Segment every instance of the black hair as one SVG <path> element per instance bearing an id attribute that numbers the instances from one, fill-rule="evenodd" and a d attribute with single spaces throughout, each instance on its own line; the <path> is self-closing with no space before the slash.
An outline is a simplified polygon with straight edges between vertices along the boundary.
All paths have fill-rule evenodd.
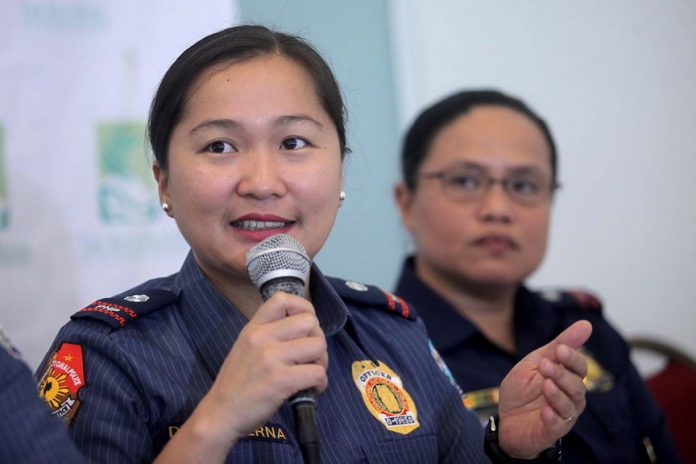
<path id="1" fill-rule="evenodd" d="M 203 72 L 218 64 L 230 61 L 241 61 L 264 55 L 273 54 L 285 56 L 295 61 L 305 69 L 313 80 L 320 102 L 334 124 L 338 134 L 342 160 L 349 150 L 346 144 L 345 126 L 346 112 L 339 86 L 329 66 L 317 51 L 306 41 L 299 37 L 271 30 L 261 25 L 242 25 L 228 28 L 204 37 L 184 51 L 169 68 L 162 79 L 151 105 L 148 123 L 148 134 L 151 148 L 158 164 L 165 171 L 168 166 L 168 147 L 172 131 L 181 120 L 191 86 Z"/>
<path id="2" fill-rule="evenodd" d="M 443 128 L 455 119 L 470 112 L 474 107 L 485 106 L 502 106 L 516 111 L 529 118 L 542 132 L 549 146 L 552 177 L 552 185 L 557 185 L 557 151 L 552 135 L 545 121 L 525 103 L 519 99 L 496 90 L 483 89 L 479 90 L 467 90 L 456 93 L 441 100 L 432 105 L 419 114 L 408 130 L 403 142 L 401 157 L 403 179 L 409 190 L 415 190 L 418 170 L 427 156 L 432 141 Z"/>

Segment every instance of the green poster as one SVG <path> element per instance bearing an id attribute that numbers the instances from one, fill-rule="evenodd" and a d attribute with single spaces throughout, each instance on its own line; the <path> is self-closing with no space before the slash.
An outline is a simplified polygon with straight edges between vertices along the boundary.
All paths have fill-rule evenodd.
<path id="1" fill-rule="evenodd" d="M 97 128 L 98 138 L 99 173 L 99 210 L 102 221 L 112 224 L 135 224 L 153 221 L 159 216 L 159 209 L 156 184 L 151 172 L 145 148 L 145 124 L 138 122 L 109 122 L 99 124 Z"/>

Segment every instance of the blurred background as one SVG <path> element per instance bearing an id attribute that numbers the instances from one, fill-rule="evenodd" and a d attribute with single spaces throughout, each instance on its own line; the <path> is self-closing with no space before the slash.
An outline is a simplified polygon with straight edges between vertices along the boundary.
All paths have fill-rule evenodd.
<path id="1" fill-rule="evenodd" d="M 36 368 L 60 326 L 76 311 L 93 300 L 118 293 L 147 279 L 177 272 L 188 249 L 171 220 L 161 213 L 143 139 L 149 102 L 163 73 L 183 49 L 210 32 L 240 22 L 259 23 L 305 37 L 317 47 L 335 69 L 347 101 L 350 154 L 346 166 L 346 199 L 331 237 L 317 259 L 324 273 L 393 288 L 403 256 L 410 251 L 410 239 L 402 230 L 392 196 L 392 186 L 399 179 L 398 158 L 401 134 L 421 108 L 464 87 L 496 87 L 524 99 L 548 121 L 559 146 L 561 190 L 555 201 L 550 246 L 544 266 L 531 279 L 532 286 L 587 288 L 604 300 L 606 317 L 626 336 L 652 335 L 696 354 L 696 85 L 696 3 L 686 0 L 626 0 L 581 2 L 478 0 L 354 0 L 350 2 L 303 0 L 110 1 L 106 0 L 3 0 L 0 8 L 0 321 L 31 366 Z"/>

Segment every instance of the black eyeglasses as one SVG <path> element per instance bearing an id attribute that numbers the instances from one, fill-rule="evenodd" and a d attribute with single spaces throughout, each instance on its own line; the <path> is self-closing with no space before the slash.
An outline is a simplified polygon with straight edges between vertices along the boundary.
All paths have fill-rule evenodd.
<path id="1" fill-rule="evenodd" d="M 500 184 L 510 199 L 521 205 L 528 206 L 536 206 L 550 199 L 554 191 L 560 188 L 560 184 L 554 183 L 541 173 L 533 172 L 527 172 L 516 174 L 506 177 L 494 177 L 481 170 L 459 169 L 419 174 L 416 179 L 436 179 L 440 181 L 445 192 L 452 200 L 463 202 L 469 202 L 480 201 L 495 184 Z"/>

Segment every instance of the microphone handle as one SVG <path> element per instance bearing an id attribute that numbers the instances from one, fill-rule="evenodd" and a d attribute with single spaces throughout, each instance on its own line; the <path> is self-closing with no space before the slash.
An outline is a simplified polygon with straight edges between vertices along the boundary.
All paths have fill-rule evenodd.
<path id="1" fill-rule="evenodd" d="M 297 438 L 305 464 L 320 464 L 319 451 L 319 434 L 315 414 L 316 402 L 313 390 L 306 389 L 299 392 L 290 398 L 289 402 L 292 408 Z"/>
<path id="2" fill-rule="evenodd" d="M 288 401 L 292 409 L 297 439 L 305 464 L 319 464 L 319 436 L 315 413 L 316 401 L 313 389 L 304 389 L 291 396 Z M 261 288 L 262 299 L 266 301 L 275 293 L 279 291 L 299 296 L 304 296 L 304 286 L 302 281 L 295 277 L 278 277 L 267 282 Z"/>
<path id="3" fill-rule="evenodd" d="M 282 292 L 303 297 L 304 295 L 304 286 L 301 280 L 295 277 L 277 277 L 270 280 L 263 285 L 260 290 L 263 301 L 267 301 L 271 296 L 277 292 Z"/>

